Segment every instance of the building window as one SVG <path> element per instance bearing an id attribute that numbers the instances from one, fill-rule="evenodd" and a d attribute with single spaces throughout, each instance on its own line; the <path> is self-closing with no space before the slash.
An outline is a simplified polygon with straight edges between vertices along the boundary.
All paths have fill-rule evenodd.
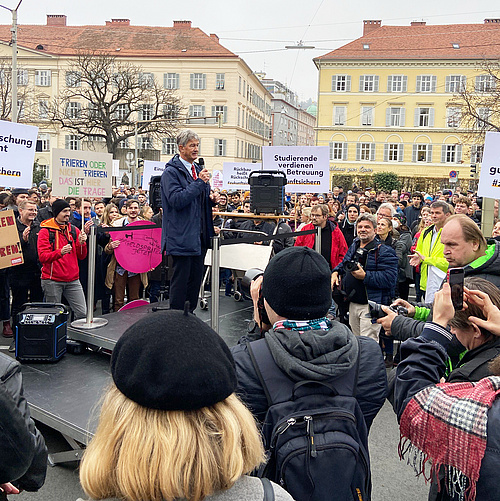
<path id="1" fill-rule="evenodd" d="M 39 146 L 39 150 L 43 152 L 47 152 L 50 151 L 50 135 L 47 133 L 39 133 L 38 136 Z"/>
<path id="2" fill-rule="evenodd" d="M 484 150 L 484 145 L 472 145 L 471 148 L 471 164 L 475 164 L 483 162 L 482 161 Z"/>
<path id="3" fill-rule="evenodd" d="M 390 143 L 384 145 L 384 161 L 403 161 L 403 149 L 404 145 L 401 143 Z"/>
<path id="4" fill-rule="evenodd" d="M 167 104 L 163 105 L 163 116 L 168 119 L 174 119 L 178 118 L 179 114 L 179 107 L 178 105 L 170 104 Z"/>
<path id="5" fill-rule="evenodd" d="M 215 89 L 218 90 L 224 90 L 225 88 L 225 74 L 223 73 L 217 73 L 216 76 L 216 80 Z"/>
<path id="6" fill-rule="evenodd" d="M 496 81 L 494 75 L 480 75 L 476 76 L 475 83 L 475 88 L 476 92 L 490 92 L 496 89 Z"/>
<path id="7" fill-rule="evenodd" d="M 388 75 L 388 81 L 387 92 L 407 92 L 407 76 L 403 75 Z"/>
<path id="8" fill-rule="evenodd" d="M 39 119 L 48 119 L 49 111 L 49 102 L 46 100 L 39 100 L 38 103 L 38 115 Z"/>
<path id="9" fill-rule="evenodd" d="M 50 86 L 51 84 L 51 71 L 49 70 L 36 70 L 35 73 L 35 85 L 40 86 Z"/>
<path id="10" fill-rule="evenodd" d="M 125 138 L 125 139 L 119 142 L 118 147 L 124 149 L 128 149 L 130 147 L 129 144 L 129 138 Z"/>
<path id="11" fill-rule="evenodd" d="M 416 92 L 436 92 L 437 77 L 429 75 L 418 75 L 416 82 Z"/>
<path id="12" fill-rule="evenodd" d="M 149 72 L 140 72 L 138 78 L 139 85 L 143 86 L 147 88 L 152 88 L 154 85 L 154 74 Z"/>
<path id="13" fill-rule="evenodd" d="M 240 126 L 240 109 L 238 106 L 237 115 L 237 126 Z"/>
<path id="14" fill-rule="evenodd" d="M 389 107 L 386 111 L 386 126 L 391 127 L 405 127 L 405 108 L 399 107 Z"/>
<path id="15" fill-rule="evenodd" d="M 106 140 L 103 136 L 99 135 L 88 135 L 86 139 L 87 142 L 94 143 L 105 142 Z"/>
<path id="16" fill-rule="evenodd" d="M 347 107 L 345 106 L 334 106 L 333 111 L 334 109 L 333 124 L 334 125 L 345 125 L 346 123 L 346 119 Z"/>
<path id="17" fill-rule="evenodd" d="M 139 121 L 145 121 L 152 120 L 154 116 L 154 105 L 150 104 L 142 104 L 142 105 L 139 110 L 138 117 Z"/>
<path id="18" fill-rule="evenodd" d="M 359 92 L 378 92 L 379 88 L 379 76 L 375 75 L 361 75 L 360 77 Z"/>
<path id="19" fill-rule="evenodd" d="M 76 71 L 67 71 L 65 76 L 66 84 L 67 87 L 80 87 L 81 85 L 81 76 L 80 72 Z"/>
<path id="20" fill-rule="evenodd" d="M 153 141 L 151 137 L 149 136 L 139 136 L 138 139 L 137 147 L 140 151 L 141 150 L 153 149 Z"/>
<path id="21" fill-rule="evenodd" d="M 364 106 L 362 107 L 361 120 L 361 125 L 364 126 L 372 126 L 373 124 L 373 115 L 374 107 L 372 106 Z"/>
<path id="22" fill-rule="evenodd" d="M 44 179 L 49 179 L 50 177 L 50 169 L 49 165 L 43 164 L 38 164 L 38 169 L 42 170 Z"/>
<path id="23" fill-rule="evenodd" d="M 179 89 L 180 87 L 180 79 L 179 74 L 175 73 L 165 73 L 163 77 L 164 77 L 164 88 L 169 89 Z"/>
<path id="24" fill-rule="evenodd" d="M 227 123 L 227 106 L 219 105 L 215 105 L 217 106 L 212 106 L 212 116 L 218 117 L 216 116 L 221 115 L 223 116 L 223 123 Z"/>
<path id="25" fill-rule="evenodd" d="M 432 162 L 432 145 L 428 144 L 413 144 L 412 161 L 415 162 Z"/>
<path id="26" fill-rule="evenodd" d="M 172 137 L 166 137 L 168 138 L 163 138 L 162 143 L 162 153 L 168 155 L 173 155 L 177 152 L 177 147 L 176 138 Z"/>
<path id="27" fill-rule="evenodd" d="M 239 77 L 238 86 L 238 93 L 242 94 L 241 93 L 242 79 L 240 75 Z"/>
<path id="28" fill-rule="evenodd" d="M 118 104 L 115 109 L 115 116 L 117 120 L 122 121 L 126 120 L 128 117 L 130 113 L 130 109 L 128 104 Z"/>
<path id="29" fill-rule="evenodd" d="M 460 126 L 461 116 L 461 108 L 457 107 L 450 107 L 446 109 L 446 126 L 449 127 L 455 128 Z"/>
<path id="30" fill-rule="evenodd" d="M 204 117 L 205 115 L 205 106 L 201 105 L 193 105 L 189 106 L 189 116 L 192 117 Z"/>
<path id="31" fill-rule="evenodd" d="M 452 144 L 442 145 L 442 149 L 441 162 L 444 163 L 461 163 L 462 145 Z"/>
<path id="32" fill-rule="evenodd" d="M 465 88 L 466 82 L 466 77 L 462 75 L 450 75 L 446 77 L 445 84 L 445 92 L 450 93 L 458 93 L 462 92 Z"/>
<path id="33" fill-rule="evenodd" d="M 226 156 L 226 140 L 224 139 L 214 139 L 214 156 Z"/>
<path id="34" fill-rule="evenodd" d="M 485 129 L 489 128 L 490 114 L 490 109 L 488 108 L 483 107 L 481 108 L 477 108 L 477 128 L 481 130 L 485 130 Z"/>
<path id="35" fill-rule="evenodd" d="M 347 160 L 347 143 L 345 142 L 331 142 L 329 143 L 330 149 L 330 160 Z"/>
<path id="36" fill-rule="evenodd" d="M 333 75 L 332 78 L 332 91 L 335 92 L 347 92 L 351 90 L 351 77 L 348 75 Z"/>
<path id="37" fill-rule="evenodd" d="M 80 142 L 81 143 L 79 136 L 74 134 L 70 134 L 65 136 L 65 148 L 71 150 L 80 150 L 81 148 Z"/>
<path id="38" fill-rule="evenodd" d="M 24 69 L 20 69 L 17 73 L 17 84 L 20 86 L 24 86 L 28 84 L 28 70 Z"/>
<path id="39" fill-rule="evenodd" d="M 81 103 L 77 102 L 70 102 L 67 104 L 66 111 L 66 117 L 69 119 L 76 119 L 80 118 L 81 114 Z"/>
<path id="40" fill-rule="evenodd" d="M 434 126 L 434 108 L 426 107 L 419 107 L 415 109 L 414 126 L 419 127 L 430 127 Z"/>
<path id="41" fill-rule="evenodd" d="M 202 90 L 206 89 L 206 74 L 200 73 L 194 73 L 190 74 L 190 88 L 193 90 Z"/>
<path id="42" fill-rule="evenodd" d="M 356 161 L 375 161 L 375 143 L 363 142 L 357 143 L 356 154 Z"/>

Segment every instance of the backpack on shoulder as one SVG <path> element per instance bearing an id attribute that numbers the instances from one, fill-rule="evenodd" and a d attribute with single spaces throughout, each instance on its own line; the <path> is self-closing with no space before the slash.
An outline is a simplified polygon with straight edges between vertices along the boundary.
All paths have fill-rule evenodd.
<path id="1" fill-rule="evenodd" d="M 333 381 L 325 382 L 305 380 L 296 383 L 280 370 L 273 358 L 265 339 L 247 344 L 251 359 L 266 395 L 269 405 L 262 430 L 268 461 L 256 474 L 260 477 L 265 477 L 279 484 L 290 493 L 296 501 L 366 501 L 371 499 L 371 479 L 368 449 L 368 434 L 363 414 L 355 397 L 359 368 L 359 357 L 354 367 L 345 374 Z"/>

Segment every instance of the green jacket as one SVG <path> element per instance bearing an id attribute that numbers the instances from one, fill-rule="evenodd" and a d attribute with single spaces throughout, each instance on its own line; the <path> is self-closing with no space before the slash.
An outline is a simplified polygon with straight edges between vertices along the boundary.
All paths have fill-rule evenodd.
<path id="1" fill-rule="evenodd" d="M 431 225 L 422 232 L 417 242 L 415 250 L 419 252 L 424 256 L 424 260 L 421 265 L 420 274 L 420 285 L 421 289 L 426 290 L 428 271 L 428 266 L 435 266 L 444 272 L 446 272 L 448 268 L 448 262 L 444 257 L 444 246 L 441 242 L 440 238 L 442 229 L 439 230 L 433 246 L 431 247 L 434 225 Z"/>

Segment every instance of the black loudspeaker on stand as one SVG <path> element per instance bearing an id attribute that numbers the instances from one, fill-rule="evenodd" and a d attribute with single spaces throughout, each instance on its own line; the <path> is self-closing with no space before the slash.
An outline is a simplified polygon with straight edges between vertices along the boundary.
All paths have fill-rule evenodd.
<path id="1" fill-rule="evenodd" d="M 251 172 L 248 179 L 250 187 L 250 197 L 251 211 L 255 214 L 269 213 L 277 215 L 282 214 L 284 209 L 285 187 L 287 180 L 285 175 L 282 171 L 264 170 Z"/>
<path id="2" fill-rule="evenodd" d="M 16 359 L 22 362 L 57 362 L 66 352 L 66 346 L 67 324 L 69 316 L 69 310 L 65 305 L 58 303 L 27 303 L 22 306 L 22 310 L 17 316 L 17 321 L 15 334 L 16 340 Z"/>

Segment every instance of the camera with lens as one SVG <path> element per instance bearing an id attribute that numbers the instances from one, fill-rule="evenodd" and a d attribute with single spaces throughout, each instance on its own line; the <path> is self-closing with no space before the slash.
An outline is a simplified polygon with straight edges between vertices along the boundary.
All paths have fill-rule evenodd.
<path id="1" fill-rule="evenodd" d="M 358 248 L 354 254 L 353 258 L 349 261 L 344 262 L 344 270 L 347 272 L 351 272 L 356 270 L 360 261 L 365 255 L 367 251 L 366 250 L 362 248 Z"/>
<path id="2" fill-rule="evenodd" d="M 375 320 L 385 317 L 388 314 L 382 310 L 382 305 L 368 299 L 369 311 L 367 316 Z M 393 312 L 403 316 L 408 316 L 408 309 L 402 306 L 398 305 L 396 306 L 386 306 Z"/>
<path id="3" fill-rule="evenodd" d="M 252 268 L 247 270 L 244 276 L 241 281 L 241 285 L 243 292 L 249 296 L 251 296 L 250 290 L 251 284 L 256 279 L 264 274 L 263 270 L 256 268 Z M 259 294 L 257 305 L 259 316 L 261 321 L 261 325 L 264 324 L 270 325 L 271 323 L 266 312 L 264 304 L 264 298 L 262 293 L 262 289 L 260 289 Z"/>

